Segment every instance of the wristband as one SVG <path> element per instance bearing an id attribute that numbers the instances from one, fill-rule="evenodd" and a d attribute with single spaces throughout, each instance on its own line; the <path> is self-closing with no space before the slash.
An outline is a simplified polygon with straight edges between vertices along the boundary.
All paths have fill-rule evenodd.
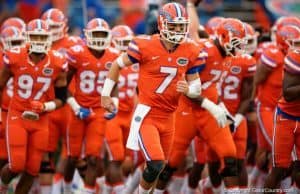
<path id="1" fill-rule="evenodd" d="M 115 84 L 115 81 L 109 78 L 106 78 L 104 84 L 103 89 L 101 95 L 104 96 L 110 96 L 111 93 Z"/>
<path id="2" fill-rule="evenodd" d="M 56 109 L 56 103 L 53 101 L 48 101 L 50 102 L 45 102 L 44 105 L 44 109 L 47 113 L 48 112 L 52 111 Z"/>
<path id="3" fill-rule="evenodd" d="M 74 97 L 69 97 L 67 100 L 67 102 L 75 113 L 77 113 L 80 109 L 80 105 L 79 105 Z"/>

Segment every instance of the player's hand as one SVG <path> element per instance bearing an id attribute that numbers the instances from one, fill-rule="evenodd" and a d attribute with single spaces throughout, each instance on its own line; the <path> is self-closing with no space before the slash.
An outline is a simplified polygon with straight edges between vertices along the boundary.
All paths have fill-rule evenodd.
<path id="1" fill-rule="evenodd" d="M 209 99 L 205 98 L 202 103 L 201 106 L 202 107 L 208 111 L 216 120 L 218 124 L 219 127 L 224 128 L 227 124 L 227 118 L 226 113 L 223 108 L 220 107 L 211 101 Z"/>
<path id="2" fill-rule="evenodd" d="M 113 112 L 106 111 L 104 114 L 104 118 L 108 120 L 110 120 L 114 118 L 117 114 L 118 110 L 119 100 L 117 97 L 113 97 L 110 99 L 112 99 L 115 109 L 114 108 Z"/>
<path id="3" fill-rule="evenodd" d="M 181 80 L 177 82 L 176 87 L 176 91 L 180 93 L 187 94 L 189 91 L 189 86 L 187 82 L 188 81 L 182 80 Z"/>
<path id="4" fill-rule="evenodd" d="M 112 99 L 110 96 L 101 96 L 101 106 L 106 110 L 109 112 L 111 112 L 111 113 L 115 111 L 117 108 L 116 108 Z"/>
<path id="5" fill-rule="evenodd" d="M 104 118 L 108 120 L 109 120 L 113 119 L 116 115 L 118 111 L 116 108 L 114 111 L 113 109 L 113 112 L 106 111 L 104 114 Z"/>
<path id="6" fill-rule="evenodd" d="M 43 103 L 39 101 L 31 101 L 30 103 L 32 110 L 33 111 L 37 113 L 41 113 L 45 111 L 45 107 L 44 103 Z"/>
<path id="7" fill-rule="evenodd" d="M 238 113 L 234 116 L 234 122 L 235 130 L 238 128 L 242 121 L 243 121 L 244 117 L 242 114 Z"/>
<path id="8" fill-rule="evenodd" d="M 92 113 L 91 110 L 86 108 L 80 107 L 80 109 L 75 113 L 77 117 L 78 117 L 83 120 L 84 119 L 85 119 L 91 116 Z"/>
<path id="9" fill-rule="evenodd" d="M 223 102 L 221 102 L 217 105 L 224 110 L 226 114 L 227 122 L 227 123 L 229 126 L 231 133 L 234 133 L 236 130 L 234 118 L 230 113 Z"/>

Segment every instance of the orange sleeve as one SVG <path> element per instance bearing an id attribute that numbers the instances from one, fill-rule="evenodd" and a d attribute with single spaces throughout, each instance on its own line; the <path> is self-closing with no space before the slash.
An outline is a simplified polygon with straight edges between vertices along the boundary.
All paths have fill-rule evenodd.
<path id="1" fill-rule="evenodd" d="M 133 40 L 129 43 L 129 45 L 127 51 L 128 56 L 130 57 L 133 63 L 137 63 L 141 61 L 141 53 L 139 45 L 137 40 L 135 39 Z"/>
<path id="2" fill-rule="evenodd" d="M 277 68 L 280 63 L 280 59 L 279 55 L 281 55 L 281 53 L 279 49 L 275 48 L 270 48 L 272 49 L 265 49 L 262 54 L 261 53 L 260 60 L 261 64 L 265 65 L 271 68 Z"/>
<path id="3" fill-rule="evenodd" d="M 198 72 L 199 73 L 204 70 L 206 61 L 208 56 L 208 55 L 204 48 L 202 47 L 201 49 L 197 48 L 193 58 L 189 65 L 188 69 L 186 73 L 189 74 L 193 74 Z"/>
<path id="4" fill-rule="evenodd" d="M 83 53 L 83 47 L 80 46 L 80 45 L 76 45 L 67 50 L 66 54 L 65 57 L 66 55 L 66 60 L 69 65 L 70 66 L 76 69 L 77 67 L 78 61 L 78 57 L 77 57 L 82 51 Z"/>
<path id="5" fill-rule="evenodd" d="M 246 64 L 245 75 L 247 77 L 254 76 L 254 75 L 256 71 L 256 62 L 255 58 L 251 56 L 247 56 L 246 60 L 244 60 Z"/>
<path id="6" fill-rule="evenodd" d="M 290 51 L 286 56 L 284 60 L 284 69 L 288 72 L 292 74 L 300 74 L 300 52 L 296 50 L 292 51 Z"/>

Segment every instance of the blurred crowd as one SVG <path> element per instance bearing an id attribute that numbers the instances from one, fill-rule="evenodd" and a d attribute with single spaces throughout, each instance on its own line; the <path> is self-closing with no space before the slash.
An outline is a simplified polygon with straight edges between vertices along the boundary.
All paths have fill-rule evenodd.
<path id="1" fill-rule="evenodd" d="M 80 35 L 81 31 L 80 31 L 85 25 L 88 20 L 92 18 L 99 17 L 105 19 L 112 26 L 116 24 L 125 24 L 131 27 L 137 35 L 145 33 L 145 29 L 146 27 L 144 19 L 147 11 L 147 0 L 67 0 L 18 0 L 20 1 L 12 0 L 1 0 L 0 9 L 1 10 L 0 17 L 0 22 L 9 17 L 13 16 L 17 16 L 21 18 L 26 22 L 39 17 L 46 10 L 52 7 L 58 8 L 63 11 L 65 15 L 68 15 L 70 29 L 73 34 Z M 247 0 L 204 0 L 198 10 L 201 15 L 200 21 L 204 24 L 207 20 L 213 16 L 223 16 L 223 3 L 231 4 L 238 6 Z M 265 30 L 269 30 L 269 28 L 278 15 L 274 16 L 271 12 L 267 10 L 266 5 L 267 1 L 263 0 L 254 1 L 255 5 L 254 10 L 254 17 L 258 24 L 258 28 L 262 28 Z M 185 3 L 185 0 L 177 0 L 181 3 Z M 168 0 L 160 0 L 159 1 L 165 2 Z"/>

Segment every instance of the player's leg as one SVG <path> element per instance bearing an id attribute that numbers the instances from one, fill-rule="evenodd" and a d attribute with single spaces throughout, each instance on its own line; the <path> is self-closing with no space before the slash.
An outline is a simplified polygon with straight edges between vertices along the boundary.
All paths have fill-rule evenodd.
<path id="1" fill-rule="evenodd" d="M 159 175 L 165 167 L 165 161 L 168 157 L 173 142 L 174 130 L 173 115 L 169 116 L 165 118 L 154 117 L 156 118 L 146 117 L 144 120 L 139 131 L 139 144 L 144 157 L 146 161 L 146 167 L 143 172 L 142 178 L 140 182 L 139 191 L 141 193 L 149 193 Z"/>
<path id="2" fill-rule="evenodd" d="M 247 120 L 248 135 L 247 148 L 246 161 L 247 159 L 246 165 L 248 175 L 249 174 L 251 173 L 255 166 L 255 156 L 257 148 L 257 135 L 256 131 L 257 125 L 256 126 L 257 118 L 256 114 L 257 115 L 255 111 L 251 112 L 248 112 L 246 116 Z"/>
<path id="3" fill-rule="evenodd" d="M 56 121 L 60 120 L 57 118 L 56 120 L 55 116 L 60 117 L 58 116 L 63 117 L 63 115 L 58 113 L 59 110 L 54 112 L 50 113 L 49 118 L 49 137 L 47 151 L 43 156 L 39 177 L 40 189 L 41 194 L 50 194 L 52 189 L 53 175 L 55 172 L 54 151 L 55 153 L 58 143 L 58 141 L 60 137 L 60 126 L 58 122 Z"/>
<path id="4" fill-rule="evenodd" d="M 130 194 L 134 193 L 134 191 L 138 188 L 140 180 L 142 176 L 142 172 L 144 168 L 144 159 L 142 153 L 139 151 L 132 151 L 131 154 L 132 160 L 133 158 L 134 167 L 133 171 L 130 177 L 127 181 L 125 185 L 125 187 L 124 194 Z"/>
<path id="5" fill-rule="evenodd" d="M 26 158 L 25 169 L 17 185 L 15 193 L 19 194 L 23 194 L 28 193 L 33 183 L 34 179 L 38 176 L 40 169 L 42 158 L 47 148 L 48 144 L 48 117 L 45 115 L 41 116 L 38 121 L 24 121 L 23 123 L 25 127 L 26 127 L 28 132 L 27 143 L 27 153 Z"/>
<path id="6" fill-rule="evenodd" d="M 101 149 L 102 149 L 104 136 L 106 121 L 103 116 L 103 114 L 104 114 L 102 109 L 96 109 L 95 111 L 94 109 L 95 116 L 94 116 L 89 120 L 85 130 L 86 130 L 85 135 L 85 153 L 87 164 L 87 168 L 85 174 L 84 182 L 85 186 L 85 191 L 89 191 L 94 192 L 95 189 L 96 179 L 98 175 L 98 171 L 100 170 L 98 165 L 101 160 L 100 156 L 99 154 Z"/>
<path id="7" fill-rule="evenodd" d="M 274 118 L 274 112 L 268 108 L 261 107 L 260 103 L 258 103 L 257 110 L 257 138 L 258 146 L 256 156 L 256 165 L 249 177 L 249 180 L 250 186 L 260 188 L 265 184 L 261 181 L 256 181 L 259 180 L 264 180 L 267 175 L 269 171 L 271 151 L 272 141 L 272 134 Z"/>
<path id="8" fill-rule="evenodd" d="M 140 181 L 139 189 L 139 193 L 149 193 L 153 185 L 161 172 L 164 168 L 165 164 L 165 158 L 162 149 L 161 150 L 160 138 L 158 130 L 154 125 L 150 124 L 146 123 L 148 124 L 142 124 L 142 125 L 139 132 L 139 142 L 143 155 L 145 158 L 146 162 L 146 166 L 144 170 L 143 169 L 142 177 Z"/>
<path id="9" fill-rule="evenodd" d="M 195 137 L 191 145 L 192 147 L 192 151 L 194 156 L 194 160 L 193 167 L 190 169 L 188 177 L 188 185 L 191 190 L 196 190 L 197 187 L 201 178 L 202 172 L 204 168 L 206 161 L 206 152 L 205 143 L 201 138 L 197 137 Z"/>
<path id="10" fill-rule="evenodd" d="M 161 189 L 159 190 L 164 190 L 171 179 L 172 176 L 175 171 L 180 165 L 185 157 L 186 157 L 188 148 L 193 138 L 197 135 L 197 131 L 194 124 L 194 118 L 191 111 L 185 111 L 183 115 L 182 112 L 184 111 L 177 111 L 176 113 L 174 141 L 170 151 L 170 156 L 169 156 L 167 165 L 159 177 L 159 179 L 156 188 Z"/>
<path id="11" fill-rule="evenodd" d="M 242 188 L 246 188 L 248 184 L 248 177 L 246 169 L 246 165 L 245 160 L 246 156 L 247 138 L 247 124 L 245 119 L 244 119 L 237 129 L 233 136 L 236 147 L 237 153 L 237 162 L 239 182 L 239 187 Z"/>
<path id="12" fill-rule="evenodd" d="M 237 169 L 236 149 L 229 127 L 227 126 L 223 128 L 219 128 L 214 118 L 208 113 L 204 114 L 201 120 L 197 120 L 197 126 L 202 124 L 203 128 L 199 131 L 201 136 L 206 142 L 209 149 L 208 154 L 208 160 L 209 174 L 212 184 L 214 188 L 220 188 L 223 178 L 226 187 L 234 189 L 238 186 Z"/>
<path id="13" fill-rule="evenodd" d="M 66 135 L 67 145 L 67 157 L 64 168 L 64 180 L 63 185 L 64 193 L 70 193 L 71 191 L 71 185 L 72 181 L 75 171 L 77 161 L 81 154 L 83 138 L 84 136 L 84 126 L 85 128 L 84 121 L 83 121 L 76 117 L 76 115 L 72 114 L 71 114 L 67 129 Z"/>
<path id="14" fill-rule="evenodd" d="M 8 160 L 7 151 L 6 140 L 6 136 L 5 132 L 6 130 L 7 114 L 7 110 L 3 110 L 3 108 L 1 112 L 1 116 L 2 122 L 0 128 L 0 170 L 7 164 Z"/>
<path id="15" fill-rule="evenodd" d="M 106 123 L 105 140 L 109 157 L 108 167 L 107 167 L 105 175 L 105 184 L 108 184 L 108 186 L 112 187 L 113 190 L 118 190 L 113 192 L 119 194 L 124 186 L 124 182 L 123 181 L 124 179 L 122 170 L 121 166 L 123 161 L 124 161 L 125 155 L 125 149 L 123 141 L 123 131 L 121 127 L 122 119 L 118 112 L 118 116 L 112 120 L 111 120 Z M 118 187 L 116 188 L 113 187 Z"/>
<path id="16" fill-rule="evenodd" d="M 9 112 L 8 115 L 6 133 L 6 140 L 9 163 L 3 167 L 2 171 L 1 172 L 1 188 L 4 189 L 17 174 L 24 171 L 25 169 L 27 150 L 27 140 L 28 134 L 25 128 L 24 127 L 23 119 L 21 117 L 20 113 L 14 112 Z"/>
<path id="17" fill-rule="evenodd" d="M 291 153 L 293 149 L 294 143 L 294 130 L 297 126 L 295 121 L 284 118 L 281 114 L 275 114 L 276 124 L 275 122 L 273 133 L 273 138 L 272 157 L 273 155 L 272 162 L 272 171 L 267 177 L 266 181 L 264 185 L 264 188 L 268 188 L 273 189 L 278 187 L 280 182 L 285 176 L 288 170 L 289 166 L 291 162 Z"/>

